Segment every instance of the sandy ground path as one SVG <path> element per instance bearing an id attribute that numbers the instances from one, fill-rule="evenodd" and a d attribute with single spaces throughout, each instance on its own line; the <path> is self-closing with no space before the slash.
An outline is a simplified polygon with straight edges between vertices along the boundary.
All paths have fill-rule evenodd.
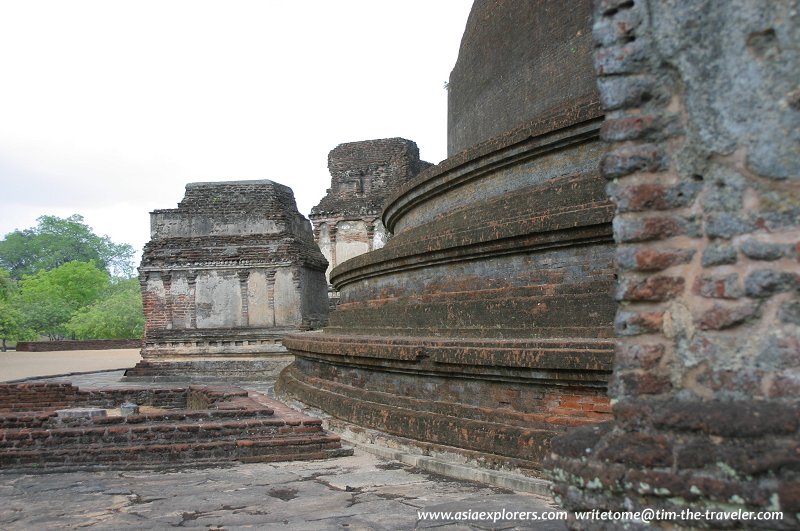
<path id="1" fill-rule="evenodd" d="M 112 350 L 89 350 L 67 351 L 33 352 L 0 352 L 0 381 L 12 381 L 25 378 L 117 369 L 132 367 L 141 360 L 139 349 L 116 349 Z"/>

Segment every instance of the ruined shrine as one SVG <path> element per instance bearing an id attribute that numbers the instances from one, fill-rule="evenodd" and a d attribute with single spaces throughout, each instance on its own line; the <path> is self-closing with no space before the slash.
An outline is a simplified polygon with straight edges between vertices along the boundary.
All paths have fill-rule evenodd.
<path id="1" fill-rule="evenodd" d="M 361 254 L 383 247 L 387 239 L 387 233 L 380 217 L 385 200 L 405 183 L 432 164 L 420 160 L 418 146 L 412 141 L 400 138 L 389 138 L 346 143 L 340 144 L 328 154 L 328 167 L 331 177 L 331 186 L 322 200 L 313 208 L 309 217 L 313 223 L 315 240 L 329 264 L 326 277 L 336 265 Z"/>
<path id="2" fill-rule="evenodd" d="M 539 471 L 553 437 L 570 427 L 609 418 L 610 408 L 605 392 L 613 361 L 614 275 L 611 219 L 613 211 L 598 164 L 606 149 L 600 139 L 602 116 L 591 63 L 591 2 L 475 2 L 449 84 L 449 158 L 403 185 L 385 203 L 381 221 L 392 236 L 385 247 L 342 262 L 330 272 L 330 281 L 342 297 L 323 333 L 289 333 L 283 342 L 297 359 L 281 374 L 275 390 L 329 412 L 333 429 L 483 466 Z"/>
<path id="3" fill-rule="evenodd" d="M 126 378 L 261 379 L 273 377 L 292 360 L 280 342 L 285 333 L 319 327 L 327 321 L 328 305 L 324 272 L 328 264 L 314 243 L 310 223 L 297 210 L 292 190 L 286 186 L 266 180 L 187 184 L 185 196 L 176 209 L 157 210 L 151 213 L 151 241 L 145 246 L 139 271 L 146 319 L 143 361 L 127 372 Z"/>

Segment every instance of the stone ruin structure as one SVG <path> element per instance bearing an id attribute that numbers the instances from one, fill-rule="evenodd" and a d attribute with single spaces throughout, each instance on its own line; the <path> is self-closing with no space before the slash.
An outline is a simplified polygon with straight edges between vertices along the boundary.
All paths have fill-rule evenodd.
<path id="1" fill-rule="evenodd" d="M 330 413 L 333 428 L 439 457 L 550 475 L 561 503 L 569 510 L 656 511 L 651 526 L 797 528 L 800 511 L 800 155 L 800 0 L 697 2 L 665 0 L 475 1 L 449 85 L 449 158 L 403 185 L 387 201 L 381 220 L 393 237 L 385 247 L 356 257 L 330 271 L 330 281 L 341 293 L 341 303 L 323 332 L 287 334 L 284 342 L 297 360 L 280 374 L 276 390 Z M 684 510 L 782 511 L 781 521 L 682 520 L 674 515 Z M 645 523 L 572 519 L 573 529 L 641 528 Z M 167 268 L 160 269 L 156 294 L 172 293 Z"/>
<path id="2" fill-rule="evenodd" d="M 797 0 L 705 2 L 595 0 L 594 63 L 605 113 L 601 136 L 611 147 L 600 166 L 615 206 L 614 229 L 618 275 L 615 292 L 619 305 L 615 322 L 617 343 L 612 386 L 614 422 L 578 429 L 553 442 L 553 464 L 559 498 L 567 509 L 698 511 L 782 511 L 783 520 L 734 522 L 742 528 L 797 529 L 800 525 L 800 167 L 800 4 Z M 661 517 L 653 525 L 731 527 L 732 522 Z M 608 522 L 571 522 L 575 529 L 607 528 Z"/>
<path id="3" fill-rule="evenodd" d="M 330 273 L 343 298 L 324 333 L 288 335 L 284 343 L 298 358 L 280 375 L 277 390 L 331 413 L 331 425 L 374 440 L 485 465 L 540 471 L 554 479 L 557 497 L 568 510 L 659 511 L 650 525 L 661 527 L 748 527 L 794 529 L 800 525 L 800 261 L 800 4 L 799 0 L 704 2 L 641 0 L 588 0 L 568 3 L 476 0 L 449 84 L 449 158 L 402 187 L 386 203 L 382 222 L 394 235 L 385 248 L 353 258 Z M 782 521 L 679 520 L 682 510 L 781 511 Z M 572 520 L 572 529 L 641 528 L 643 521 Z"/>
<path id="4" fill-rule="evenodd" d="M 324 272 L 328 264 L 314 243 L 310 224 L 297 210 L 292 190 L 286 186 L 266 180 L 187 184 L 185 196 L 176 209 L 157 210 L 151 213 L 151 240 L 145 247 L 139 271 L 146 319 L 143 361 L 126 373 L 127 378 L 264 379 L 275 375 L 292 360 L 280 342 L 285 333 L 315 328 L 327 322 L 328 305 Z"/>
<path id="5" fill-rule="evenodd" d="M 84 391 L 69 384 L 49 383 L 24 383 L 20 384 L 0 384 L 0 470 L 7 472 L 69 471 L 78 469 L 137 468 L 212 465 L 233 461 L 260 462 L 319 459 L 353 454 L 351 449 L 342 447 L 339 437 L 323 431 L 320 420 L 297 412 L 259 393 L 249 392 L 237 387 L 193 386 L 178 388 L 115 388 Z"/>
<path id="6" fill-rule="evenodd" d="M 390 138 L 340 144 L 328 154 L 328 166 L 331 177 L 331 186 L 326 195 L 311 211 L 310 218 L 314 225 L 315 240 L 329 264 L 326 277 L 335 266 L 358 255 L 383 247 L 388 236 L 380 217 L 384 201 L 401 186 L 432 164 L 420 160 L 418 146 L 412 141 L 400 138 Z"/>
<path id="7" fill-rule="evenodd" d="M 381 220 L 393 236 L 384 247 L 340 263 L 329 275 L 342 298 L 323 333 L 291 333 L 283 341 L 297 360 L 279 376 L 276 390 L 330 413 L 334 428 L 466 462 L 529 471 L 540 471 L 552 438 L 570 427 L 610 418 L 606 387 L 613 360 L 613 269 L 612 212 L 598 164 L 606 149 L 600 139 L 602 115 L 591 62 L 591 11 L 589 3 L 477 1 L 473 8 L 449 84 L 449 158 L 405 184 L 387 200 Z"/>

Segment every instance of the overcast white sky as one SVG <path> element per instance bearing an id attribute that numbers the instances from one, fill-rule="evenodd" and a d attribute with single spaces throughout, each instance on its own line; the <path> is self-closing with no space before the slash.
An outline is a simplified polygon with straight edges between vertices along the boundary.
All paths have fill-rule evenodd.
<path id="1" fill-rule="evenodd" d="M 339 143 L 398 136 L 417 141 L 423 159 L 436 163 L 446 157 L 446 83 L 455 60 L 472 0 L 437 0 L 171 1 L 79 1 L 0 0 L 0 237 L 13 230 L 34 226 L 37 216 L 82 214 L 95 232 L 139 249 L 149 240 L 149 212 L 158 208 L 174 208 L 183 196 L 186 182 L 268 179 L 293 187 L 300 211 L 306 216 L 330 186 L 326 154 Z"/>

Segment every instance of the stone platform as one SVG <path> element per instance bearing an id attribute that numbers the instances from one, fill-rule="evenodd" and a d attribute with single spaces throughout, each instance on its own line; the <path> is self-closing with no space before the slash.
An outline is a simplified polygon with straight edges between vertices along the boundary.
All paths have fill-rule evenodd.
<path id="1" fill-rule="evenodd" d="M 418 511 L 446 512 L 487 511 L 531 511 L 539 514 L 559 510 L 552 503 L 552 499 L 429 474 L 394 461 L 382 460 L 356 449 L 355 455 L 327 460 L 272 463 L 229 463 L 219 466 L 190 469 L 149 471 L 97 471 L 48 474 L 46 478 L 29 474 L 0 473 L 0 526 L 5 530 L 80 528 L 127 530 L 184 528 L 207 529 L 367 530 L 430 529 L 453 531 L 494 529 L 552 531 L 565 529 L 563 520 L 535 522 L 510 519 L 495 521 L 490 518 L 469 521 L 443 517 L 421 519 Z"/>
<path id="2" fill-rule="evenodd" d="M 67 383 L 0 384 L 0 467 L 4 470 L 36 470 L 43 471 L 102 468 L 122 469 L 185 465 L 196 466 L 231 461 L 250 462 L 319 459 L 352 454 L 352 450 L 341 446 L 339 437 L 325 432 L 320 420 L 297 412 L 259 393 L 234 387 L 208 386 L 191 386 L 183 388 L 119 388 L 84 391 Z M 126 401 L 150 408 L 140 414 L 66 418 L 55 411 L 67 408 L 116 408 Z"/>

